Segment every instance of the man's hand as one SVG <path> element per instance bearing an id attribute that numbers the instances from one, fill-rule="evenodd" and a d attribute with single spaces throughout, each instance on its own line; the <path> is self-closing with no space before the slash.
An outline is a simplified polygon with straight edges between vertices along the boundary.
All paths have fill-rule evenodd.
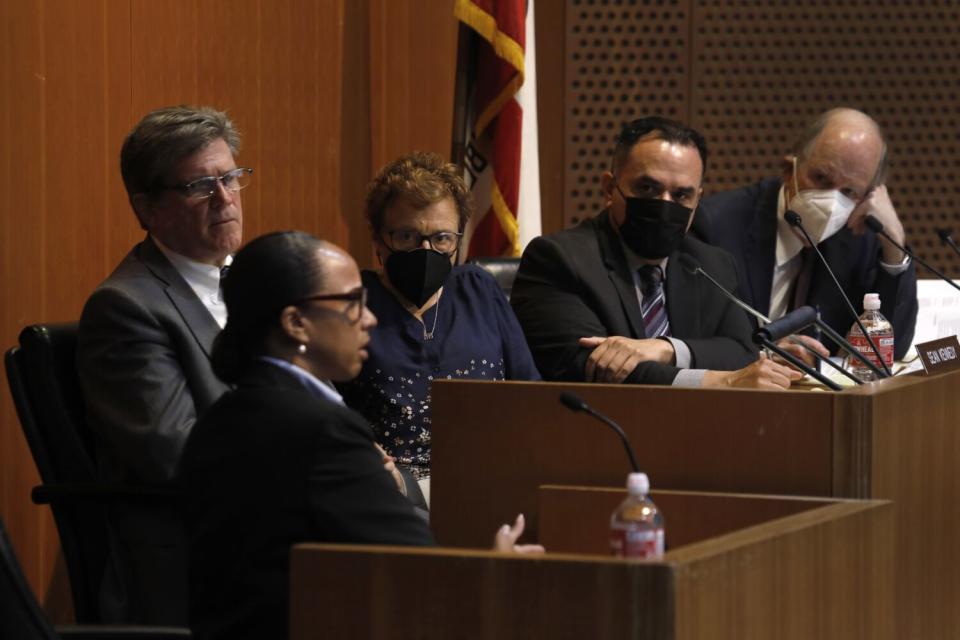
<path id="1" fill-rule="evenodd" d="M 673 363 L 675 356 L 673 347 L 669 340 L 653 339 L 633 339 L 619 336 L 609 337 L 588 337 L 580 338 L 579 343 L 582 347 L 593 348 L 585 367 L 585 381 L 592 382 L 622 383 L 640 362 L 652 361 L 667 364 Z"/>
<path id="2" fill-rule="evenodd" d="M 525 520 L 523 515 L 519 513 L 512 527 L 508 524 L 505 524 L 496 532 L 493 549 L 499 552 L 504 552 L 526 554 L 531 554 L 544 553 L 545 550 L 543 546 L 534 544 L 528 545 L 517 545 L 516 542 L 522 534 L 525 527 Z"/>
<path id="3" fill-rule="evenodd" d="M 894 208 L 885 185 L 880 185 L 870 192 L 866 198 L 854 209 L 848 220 L 847 225 L 855 234 L 860 235 L 867 229 L 865 219 L 867 215 L 873 215 L 883 226 L 885 231 L 894 240 L 901 245 L 905 245 L 905 234 L 903 226 Z M 879 238 L 883 254 L 883 262 L 893 265 L 900 264 L 904 258 L 904 254 L 886 239 L 881 236 Z"/>
<path id="4" fill-rule="evenodd" d="M 703 377 L 703 387 L 724 388 L 752 388 L 781 390 L 790 388 L 792 382 L 800 380 L 804 375 L 791 367 L 773 362 L 762 353 L 758 360 L 744 368 L 733 372 L 721 371 L 708 371 Z"/>
<path id="5" fill-rule="evenodd" d="M 800 345 L 792 341 L 790 337 L 786 337 L 777 342 L 777 346 L 804 362 L 807 365 L 815 368 L 817 361 L 814 355 Z M 820 342 L 811 337 L 803 335 L 795 336 L 806 345 L 814 350 L 823 358 L 828 358 L 830 354 L 828 349 Z M 776 362 L 789 366 L 790 365 L 778 357 L 774 357 Z"/>

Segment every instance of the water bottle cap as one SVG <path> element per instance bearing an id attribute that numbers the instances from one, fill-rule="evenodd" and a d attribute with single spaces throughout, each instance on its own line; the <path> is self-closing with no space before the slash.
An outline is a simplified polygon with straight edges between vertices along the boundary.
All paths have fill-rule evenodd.
<path id="1" fill-rule="evenodd" d="M 864 299 L 863 306 L 865 310 L 878 310 L 881 308 L 881 304 L 880 297 L 878 293 L 868 293 L 864 295 Z"/>
<path id="2" fill-rule="evenodd" d="M 647 495 L 649 492 L 649 480 L 646 474 L 641 472 L 642 473 L 629 473 L 627 483 L 628 492 L 632 495 Z"/>

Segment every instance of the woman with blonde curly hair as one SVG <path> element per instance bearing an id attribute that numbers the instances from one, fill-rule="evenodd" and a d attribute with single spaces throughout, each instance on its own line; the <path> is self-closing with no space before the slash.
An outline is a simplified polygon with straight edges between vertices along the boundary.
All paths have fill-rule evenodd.
<path id="1" fill-rule="evenodd" d="M 458 168 L 435 153 L 413 152 L 386 165 L 369 184 L 366 199 L 366 214 L 382 269 L 363 272 L 362 276 L 369 293 L 369 305 L 380 323 L 371 333 L 370 356 L 356 380 L 341 388 L 348 404 L 363 414 L 374 427 L 379 444 L 418 479 L 428 496 L 431 453 L 431 382 L 437 379 L 536 380 L 540 378 L 516 318 L 494 278 L 481 269 L 471 265 L 456 266 L 461 239 L 473 205 Z"/>

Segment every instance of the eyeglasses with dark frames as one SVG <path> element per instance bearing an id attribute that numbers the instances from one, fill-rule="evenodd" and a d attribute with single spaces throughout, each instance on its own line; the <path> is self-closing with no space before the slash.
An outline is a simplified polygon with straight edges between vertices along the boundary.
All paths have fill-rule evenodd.
<path id="1" fill-rule="evenodd" d="M 427 240 L 429 246 L 436 251 L 446 254 L 452 254 L 458 247 L 463 233 L 448 231 L 442 231 L 427 235 L 411 230 L 395 230 L 384 232 L 388 239 L 387 246 L 394 251 L 412 251 L 422 246 L 423 241 Z"/>
<path id="2" fill-rule="evenodd" d="M 186 197 L 198 199 L 205 199 L 213 196 L 217 192 L 218 184 L 222 184 L 225 189 L 232 192 L 237 192 L 249 185 L 252 178 L 253 169 L 241 167 L 230 171 L 220 176 L 206 176 L 182 185 L 176 185 L 164 188 L 182 192 Z"/>
<path id="3" fill-rule="evenodd" d="M 361 287 L 350 292 L 339 294 L 322 294 L 306 297 L 299 300 L 293 304 L 300 305 L 306 302 L 313 301 L 340 300 L 348 301 L 349 303 L 340 313 L 351 323 L 359 322 L 363 314 L 363 310 L 366 306 L 368 295 L 366 287 Z"/>

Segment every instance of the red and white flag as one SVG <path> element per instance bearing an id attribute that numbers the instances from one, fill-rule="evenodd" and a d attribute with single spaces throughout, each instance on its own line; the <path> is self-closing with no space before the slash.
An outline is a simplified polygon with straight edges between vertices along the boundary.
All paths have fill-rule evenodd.
<path id="1" fill-rule="evenodd" d="M 537 121 L 533 0 L 456 0 L 455 16 L 477 34 L 466 107 L 464 168 L 466 181 L 473 194 L 476 205 L 475 216 L 466 230 L 465 243 L 468 248 L 468 257 L 495 256 L 519 256 L 528 241 L 541 234 Z"/>

